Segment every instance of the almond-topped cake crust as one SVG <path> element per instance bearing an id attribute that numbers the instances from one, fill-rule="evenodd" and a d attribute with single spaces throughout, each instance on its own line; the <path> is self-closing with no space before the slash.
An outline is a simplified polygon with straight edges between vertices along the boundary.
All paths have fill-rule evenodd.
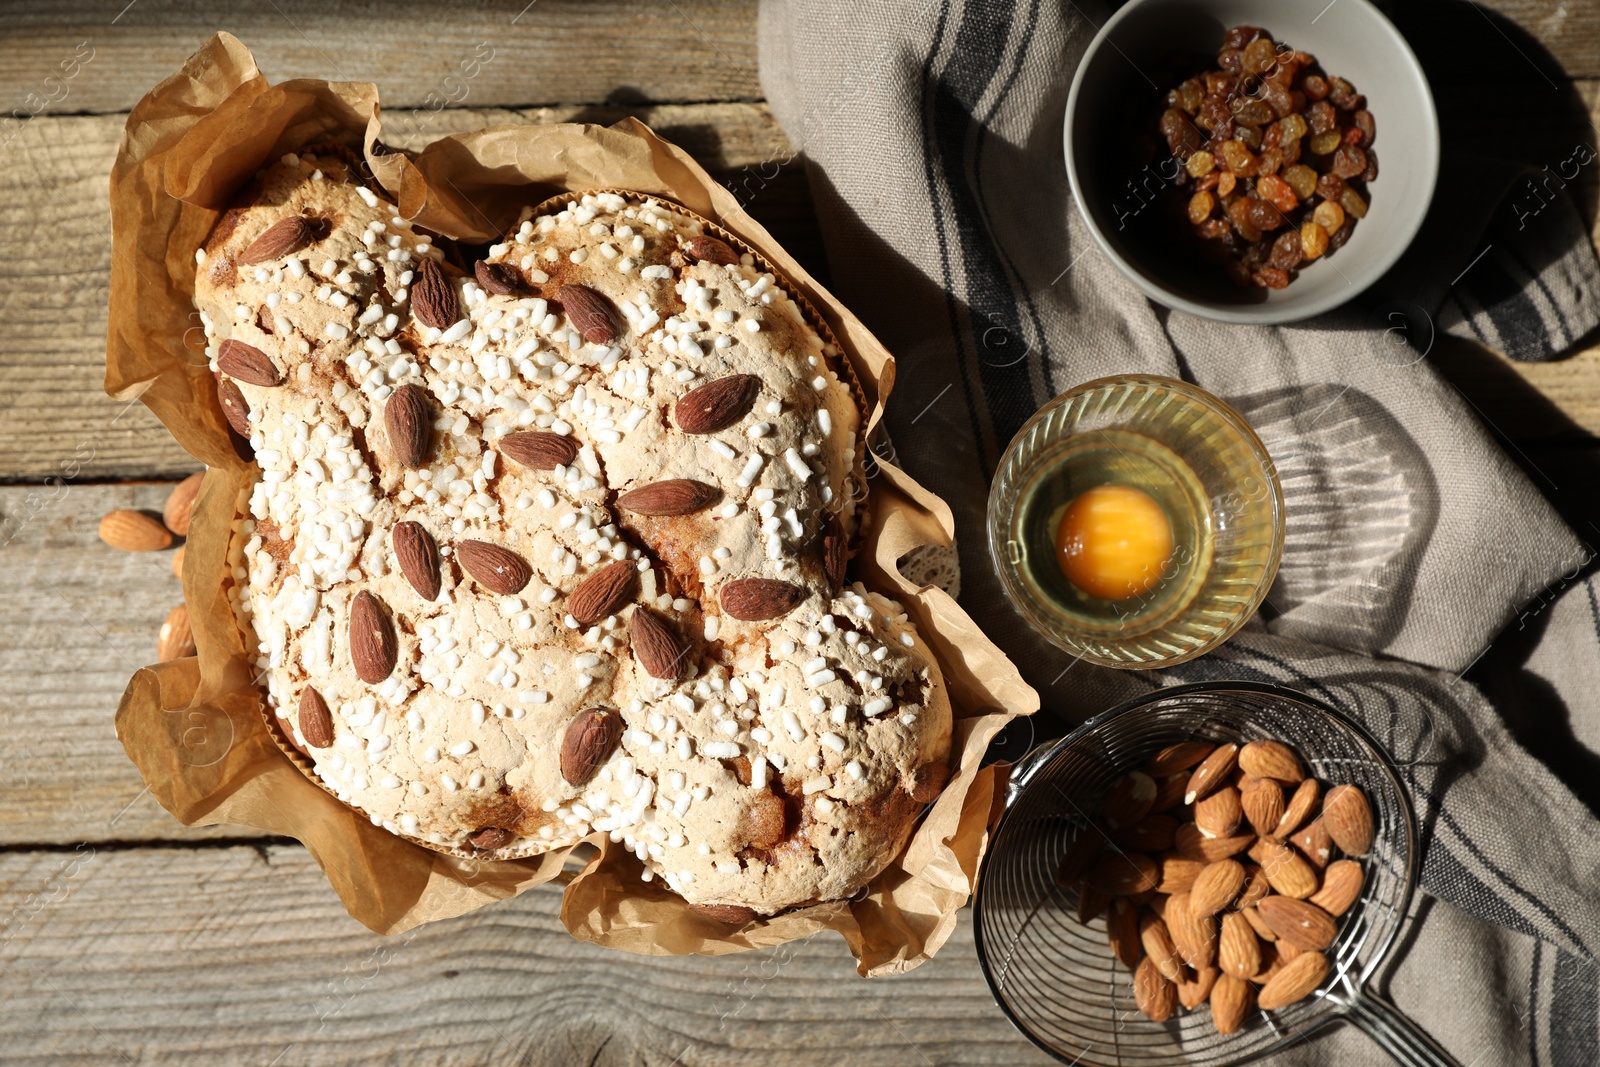
<path id="1" fill-rule="evenodd" d="M 586 194 L 523 221 L 466 273 L 332 155 L 287 157 L 263 172 L 198 253 L 197 296 L 226 414 L 251 443 L 261 472 L 234 526 L 231 597 L 279 725 L 328 789 L 390 831 L 434 845 L 502 857 L 528 856 L 606 832 L 690 902 L 764 912 L 853 894 L 890 862 L 947 776 L 951 710 L 934 658 L 898 604 L 844 580 L 845 555 L 861 494 L 860 415 L 837 351 L 815 332 L 781 282 L 670 203 L 608 193 Z"/>

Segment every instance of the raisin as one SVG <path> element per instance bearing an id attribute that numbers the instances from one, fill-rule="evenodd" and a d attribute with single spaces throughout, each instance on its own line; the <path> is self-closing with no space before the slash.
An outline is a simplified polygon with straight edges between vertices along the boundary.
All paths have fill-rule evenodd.
<path id="1" fill-rule="evenodd" d="M 1367 162 L 1365 152 L 1360 148 L 1351 144 L 1341 144 L 1335 151 L 1331 168 L 1332 173 L 1342 179 L 1358 177 L 1366 168 Z"/>
<path id="2" fill-rule="evenodd" d="M 1301 84 L 1301 90 L 1310 101 L 1320 102 L 1328 95 L 1329 89 L 1327 81 L 1319 75 L 1311 74 L 1305 77 Z"/>
<path id="3" fill-rule="evenodd" d="M 1269 261 L 1269 266 L 1287 271 L 1293 269 L 1301 262 L 1303 253 L 1300 232 L 1291 228 L 1279 236 L 1273 243 Z"/>
<path id="4" fill-rule="evenodd" d="M 1236 176 L 1230 171 L 1223 171 L 1220 175 L 1217 186 L 1217 191 L 1218 195 L 1226 197 L 1234 191 L 1236 183 Z"/>
<path id="5" fill-rule="evenodd" d="M 1260 127 L 1238 125 L 1235 129 L 1235 138 L 1243 143 L 1253 151 L 1258 151 L 1262 145 L 1262 136 Z"/>
<path id="6" fill-rule="evenodd" d="M 1248 241 L 1254 242 L 1260 240 L 1261 233 L 1251 220 L 1249 204 L 1260 203 L 1248 197 L 1242 197 L 1229 205 L 1227 211 L 1230 220 L 1241 237 Z"/>
<path id="7" fill-rule="evenodd" d="M 1287 214 L 1295 210 L 1299 205 L 1299 199 L 1290 185 L 1283 179 L 1274 174 L 1266 174 L 1259 179 L 1257 185 L 1257 194 L 1270 202 L 1281 212 Z"/>
<path id="8" fill-rule="evenodd" d="M 1221 219 L 1208 219 L 1196 228 L 1197 235 L 1204 239 L 1215 240 L 1226 237 L 1231 231 L 1228 223 Z"/>
<path id="9" fill-rule="evenodd" d="M 1341 227 L 1345 219 L 1345 212 L 1339 203 L 1331 201 L 1323 201 L 1316 206 L 1312 213 L 1312 220 L 1323 228 L 1326 232 L 1332 233 Z"/>
<path id="10" fill-rule="evenodd" d="M 1186 114 L 1182 110 L 1168 108 L 1162 115 L 1159 126 L 1161 133 L 1165 136 L 1169 149 L 1173 156 L 1182 159 L 1186 158 L 1200 147 L 1204 143 L 1204 139 Z"/>
<path id="11" fill-rule="evenodd" d="M 1244 67 L 1249 73 L 1263 74 L 1272 68 L 1277 61 L 1277 50 L 1270 38 L 1263 36 L 1255 39 L 1243 48 Z"/>
<path id="12" fill-rule="evenodd" d="M 1202 149 L 1191 154 L 1185 162 L 1185 168 L 1188 174 L 1194 177 L 1202 177 L 1208 174 L 1215 168 L 1215 158 L 1211 152 Z"/>
<path id="13" fill-rule="evenodd" d="M 1361 147 L 1367 148 L 1375 141 L 1375 122 L 1369 110 L 1363 108 L 1356 111 L 1352 117 L 1355 127 L 1361 131 L 1362 139 L 1359 143 Z"/>
<path id="14" fill-rule="evenodd" d="M 1310 150 L 1317 155 L 1326 155 L 1335 151 L 1342 143 L 1337 130 L 1333 130 L 1317 134 L 1310 138 Z"/>
<path id="15" fill-rule="evenodd" d="M 1376 179 L 1378 175 L 1378 162 L 1376 152 L 1374 148 L 1366 148 L 1367 161 L 1367 165 L 1361 176 L 1362 181 L 1370 183 Z"/>
<path id="16" fill-rule="evenodd" d="M 1206 97 L 1195 113 L 1194 121 L 1197 126 L 1211 132 L 1214 137 L 1221 138 L 1231 136 L 1232 117 L 1227 105 L 1211 97 Z M 1227 123 L 1227 131 L 1223 129 L 1223 123 Z"/>
<path id="17" fill-rule="evenodd" d="M 1311 131 L 1318 134 L 1322 134 L 1334 129 L 1337 124 L 1336 110 L 1326 101 L 1320 100 L 1307 108 L 1305 117 L 1310 126 Z"/>
<path id="18" fill-rule="evenodd" d="M 1258 231 L 1268 232 L 1282 227 L 1286 222 L 1284 215 L 1274 203 L 1258 198 L 1246 198 L 1244 202 L 1248 204 L 1248 219 Z"/>
<path id="19" fill-rule="evenodd" d="M 1308 132 L 1308 126 L 1304 117 L 1298 114 L 1289 114 L 1279 121 L 1282 134 L 1283 143 L 1300 139 Z"/>
<path id="20" fill-rule="evenodd" d="M 1308 198 L 1316 192 L 1317 182 L 1317 174 L 1312 168 L 1299 164 L 1295 164 L 1284 167 L 1281 175 L 1291 188 L 1297 197 L 1303 200 Z"/>
<path id="21" fill-rule="evenodd" d="M 1358 219 L 1363 218 L 1367 215 L 1368 206 L 1361 196 L 1348 186 L 1340 197 L 1339 204 L 1346 215 Z"/>
<path id="22" fill-rule="evenodd" d="M 1191 224 L 1197 225 L 1205 221 L 1210 215 L 1215 206 L 1216 200 L 1214 195 L 1207 191 L 1199 191 L 1194 194 L 1189 201 L 1187 209 L 1187 215 Z"/>
<path id="23" fill-rule="evenodd" d="M 1204 98 L 1203 85 L 1196 79 L 1192 78 L 1183 82 L 1179 87 L 1182 108 L 1191 114 L 1195 112 Z"/>
<path id="24" fill-rule="evenodd" d="M 1282 154 L 1278 148 L 1268 148 L 1259 155 L 1257 166 L 1258 173 L 1264 175 L 1271 175 L 1276 173 L 1282 165 Z"/>
<path id="25" fill-rule="evenodd" d="M 1328 252 L 1335 251 L 1346 243 L 1353 231 L 1356 220 L 1347 218 L 1344 225 L 1330 235 L 1328 245 Z"/>
<path id="26" fill-rule="evenodd" d="M 1237 25 L 1226 30 L 1223 36 L 1221 48 L 1225 50 L 1241 50 L 1254 41 L 1260 38 L 1266 38 L 1270 41 L 1270 36 L 1264 28 L 1246 25 Z"/>
<path id="27" fill-rule="evenodd" d="M 1300 236 L 1302 253 L 1305 260 L 1310 260 L 1318 258 L 1326 251 L 1329 239 L 1327 231 L 1314 221 L 1308 220 L 1301 225 Z"/>
<path id="28" fill-rule="evenodd" d="M 1233 101 L 1232 111 L 1235 122 L 1243 126 L 1258 127 L 1273 121 L 1275 116 L 1271 107 L 1263 100 L 1244 98 Z"/>
<path id="29" fill-rule="evenodd" d="M 1219 53 L 1218 60 L 1219 65 L 1224 71 L 1234 74 L 1242 73 L 1244 68 L 1243 52 L 1238 49 L 1226 49 Z"/>
<path id="30" fill-rule="evenodd" d="M 1345 188 L 1342 180 L 1335 175 L 1326 173 L 1317 178 L 1316 193 L 1327 200 L 1338 201 L 1341 197 Z"/>
<path id="31" fill-rule="evenodd" d="M 1348 81 L 1338 77 L 1329 79 L 1329 89 L 1328 100 L 1335 107 L 1341 110 L 1354 110 L 1362 108 L 1365 102 L 1361 94 L 1356 93 Z"/>
<path id="32" fill-rule="evenodd" d="M 1228 170 L 1237 176 L 1246 176 L 1254 173 L 1256 166 L 1256 158 L 1245 144 L 1237 140 L 1223 141 L 1220 149 L 1224 164 Z"/>
<path id="33" fill-rule="evenodd" d="M 1289 89 L 1279 81 L 1273 80 L 1265 84 L 1261 95 L 1266 105 L 1270 107 L 1275 118 L 1282 118 L 1291 114 L 1294 110 L 1292 95 Z"/>
<path id="34" fill-rule="evenodd" d="M 1258 287 L 1273 289 L 1283 289 L 1289 284 L 1290 278 L 1286 271 L 1269 265 L 1252 272 L 1251 279 Z"/>

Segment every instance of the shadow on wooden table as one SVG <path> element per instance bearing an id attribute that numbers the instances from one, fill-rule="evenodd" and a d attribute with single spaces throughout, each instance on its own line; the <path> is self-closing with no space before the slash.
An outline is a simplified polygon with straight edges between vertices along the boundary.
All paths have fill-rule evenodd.
<path id="1" fill-rule="evenodd" d="M 1461 153 L 1512 160 L 1554 171 L 1578 143 L 1597 148 L 1597 136 L 1586 105 L 1569 75 L 1539 40 L 1500 14 L 1468 0 L 1428 0 L 1394 6 L 1389 14 L 1421 61 L 1433 90 L 1445 154 Z M 1586 182 L 1568 185 L 1586 221 L 1593 222 L 1600 189 L 1589 172 Z M 1440 177 L 1441 189 L 1452 179 L 1447 169 Z M 1586 165 L 1591 172 L 1600 165 L 1599 160 Z"/>

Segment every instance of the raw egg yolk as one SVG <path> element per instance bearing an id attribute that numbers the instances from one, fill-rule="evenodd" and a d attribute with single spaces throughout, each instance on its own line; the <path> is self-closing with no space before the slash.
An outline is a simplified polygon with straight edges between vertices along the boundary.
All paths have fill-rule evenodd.
<path id="1" fill-rule="evenodd" d="M 1065 511 L 1055 536 L 1059 564 L 1073 585 L 1090 595 L 1113 601 L 1145 593 L 1158 582 L 1171 555 L 1174 541 L 1170 522 L 1159 504 L 1148 494 L 1134 487 L 1110 484 L 1090 489 L 1073 500 Z"/>

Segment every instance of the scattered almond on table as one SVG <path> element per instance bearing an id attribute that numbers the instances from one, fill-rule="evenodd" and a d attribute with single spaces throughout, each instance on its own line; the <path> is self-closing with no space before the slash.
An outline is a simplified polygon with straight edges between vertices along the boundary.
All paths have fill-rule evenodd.
<path id="1" fill-rule="evenodd" d="M 197 499 L 204 473 L 200 472 L 191 475 L 179 483 L 170 493 L 163 509 L 163 522 L 172 533 L 179 536 L 187 536 L 190 526 L 193 508 Z"/>
<path id="2" fill-rule="evenodd" d="M 158 551 L 171 547 L 177 537 L 186 537 L 189 532 L 193 511 L 205 472 L 197 472 L 180 481 L 168 495 L 159 520 L 149 513 L 131 509 L 114 510 L 103 517 L 98 528 L 99 539 L 111 547 L 132 552 Z M 186 607 L 182 603 L 171 611 L 157 633 L 157 659 L 161 662 L 195 655 L 195 647 Z M 180 545 L 171 560 L 172 575 L 181 581 L 184 546 Z"/>
<path id="3" fill-rule="evenodd" d="M 173 535 L 159 520 L 143 512 L 129 509 L 119 509 L 109 513 L 102 518 L 98 530 L 99 538 L 109 546 L 131 552 L 159 551 L 168 547 L 173 543 Z"/>
<path id="4" fill-rule="evenodd" d="M 180 604 L 171 610 L 159 630 L 157 644 L 158 662 L 165 662 L 190 656 L 197 653 L 186 605 Z"/>
<path id="5" fill-rule="evenodd" d="M 1338 919 L 1360 898 L 1365 872 L 1356 858 L 1370 852 L 1375 831 L 1370 803 L 1359 788 L 1344 783 L 1325 787 L 1310 775 L 1298 753 L 1278 741 L 1264 740 L 1243 744 L 1188 741 L 1170 745 L 1112 783 L 1102 807 L 1109 837 L 1089 832 L 1074 841 L 1060 862 L 1055 879 L 1063 889 L 1079 888 L 1078 919 L 1086 924 L 1103 913 L 1112 952 L 1131 974 L 1136 1004 L 1147 1017 L 1159 1023 L 1209 1002 L 1214 1027 L 1226 1035 L 1242 1028 L 1256 1009 L 1273 1012 L 1305 998 L 1321 985 L 1331 967 L 1326 953 L 1337 937 Z"/>

